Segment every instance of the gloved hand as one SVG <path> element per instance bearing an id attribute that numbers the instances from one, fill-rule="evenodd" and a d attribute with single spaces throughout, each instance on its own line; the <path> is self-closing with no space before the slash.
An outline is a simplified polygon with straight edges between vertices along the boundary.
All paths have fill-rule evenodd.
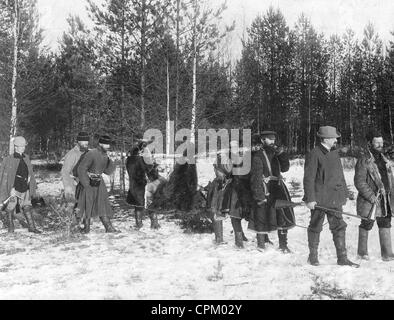
<path id="1" fill-rule="evenodd" d="M 267 202 L 267 199 L 263 200 L 261 200 L 257 201 L 257 205 L 260 207 L 264 206 Z"/>

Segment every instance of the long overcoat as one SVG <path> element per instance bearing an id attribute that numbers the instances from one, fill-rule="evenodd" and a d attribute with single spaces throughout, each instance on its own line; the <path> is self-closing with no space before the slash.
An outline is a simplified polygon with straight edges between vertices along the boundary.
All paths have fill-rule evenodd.
<path id="1" fill-rule="evenodd" d="M 304 183 L 304 195 L 303 200 L 306 202 L 317 202 L 318 205 L 323 207 L 335 209 L 342 209 L 342 206 L 346 204 L 348 192 L 343 170 L 338 151 L 337 150 L 329 151 L 322 145 L 320 144 L 308 153 L 305 160 L 303 185 Z"/>
<path id="2" fill-rule="evenodd" d="M 380 173 L 374 158 L 369 151 L 365 153 L 358 159 L 355 170 L 354 183 L 358 191 L 357 204 L 357 215 L 364 217 L 368 217 L 372 213 L 373 201 L 374 196 L 376 196 L 379 190 L 384 190 L 388 196 L 385 201 L 381 201 L 381 205 L 376 206 L 375 216 L 379 217 L 386 216 L 387 210 L 382 210 L 382 206 L 387 208 L 387 204 L 391 208 L 391 204 L 394 204 L 394 180 L 392 164 L 387 158 L 382 155 L 382 158 L 386 165 L 389 186 L 389 190 L 385 190 Z"/>
<path id="3" fill-rule="evenodd" d="M 257 232 L 270 232 L 279 229 L 289 229 L 295 226 L 295 220 L 293 208 L 275 209 L 273 206 L 276 200 L 291 200 L 288 190 L 281 176 L 281 172 L 285 172 L 289 170 L 290 164 L 288 154 L 284 152 L 278 155 L 272 147 L 265 147 L 252 153 L 252 159 L 250 177 L 251 189 L 254 201 L 249 221 L 248 229 Z"/>
<path id="4" fill-rule="evenodd" d="M 78 167 L 78 177 L 80 181 L 81 189 L 78 196 L 78 207 L 77 214 L 80 218 L 84 217 L 88 218 L 93 217 L 101 217 L 105 216 L 112 217 L 113 213 L 109 201 L 106 186 L 102 177 L 98 187 L 91 187 L 88 173 L 100 175 L 105 174 L 109 175 L 113 173 L 115 169 L 115 166 L 112 160 L 110 160 L 106 152 L 99 147 L 98 147 L 87 152 L 81 161 Z"/>

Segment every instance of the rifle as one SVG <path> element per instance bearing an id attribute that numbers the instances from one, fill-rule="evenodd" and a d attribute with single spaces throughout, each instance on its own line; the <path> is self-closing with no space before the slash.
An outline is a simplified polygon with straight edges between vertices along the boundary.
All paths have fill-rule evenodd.
<path id="1" fill-rule="evenodd" d="M 334 215 L 338 218 L 341 214 L 344 215 L 356 218 L 363 220 L 370 221 L 374 219 L 372 219 L 363 217 L 349 213 L 345 212 L 338 211 L 334 209 L 327 208 L 320 206 L 316 205 L 315 208 L 326 212 Z M 307 205 L 303 202 L 297 203 L 285 200 L 276 200 L 273 207 L 276 209 L 291 208 L 289 207 L 293 208 L 299 206 L 303 206 Z"/>

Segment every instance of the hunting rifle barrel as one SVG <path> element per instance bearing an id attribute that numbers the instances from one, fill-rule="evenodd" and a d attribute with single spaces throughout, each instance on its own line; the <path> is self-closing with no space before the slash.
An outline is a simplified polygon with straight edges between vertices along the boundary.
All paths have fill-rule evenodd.
<path id="1" fill-rule="evenodd" d="M 316 205 L 315 208 L 324 211 L 328 213 L 331 213 L 337 216 L 340 214 L 360 219 L 362 220 L 371 221 L 371 219 L 352 214 L 351 213 L 343 212 L 333 209 L 331 209 Z M 274 208 L 277 209 L 281 209 L 285 208 L 301 206 L 305 206 L 304 202 L 297 203 L 285 200 L 276 200 L 274 204 Z"/>

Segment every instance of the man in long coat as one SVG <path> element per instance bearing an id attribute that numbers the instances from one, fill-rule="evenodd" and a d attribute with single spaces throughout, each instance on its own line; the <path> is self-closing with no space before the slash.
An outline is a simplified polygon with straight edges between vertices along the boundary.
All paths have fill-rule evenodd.
<path id="1" fill-rule="evenodd" d="M 133 206 L 134 206 L 135 222 L 135 228 L 139 229 L 143 227 L 143 217 L 147 203 L 146 202 L 146 188 L 148 181 L 154 181 L 159 179 L 159 175 L 157 171 L 157 167 L 153 164 L 153 159 L 147 146 L 151 141 L 140 140 L 136 146 L 134 146 L 127 158 L 126 166 L 129 177 L 129 189 L 126 202 Z M 159 229 L 160 226 L 156 212 L 152 210 L 149 210 L 149 214 L 151 222 L 151 229 Z M 145 161 L 144 158 L 150 158 L 151 161 Z"/>
<path id="2" fill-rule="evenodd" d="M 241 175 L 236 174 L 237 168 L 242 167 L 243 163 L 236 164 L 233 160 L 238 157 L 239 149 L 238 141 L 235 140 L 230 143 L 231 150 L 229 159 L 227 159 L 227 164 L 222 163 L 222 169 L 229 180 L 224 191 L 223 198 L 221 205 L 221 211 L 230 216 L 235 238 L 235 245 L 239 248 L 243 248 L 244 246 L 243 242 L 248 240 L 245 235 L 242 228 L 242 219 L 248 220 L 253 200 L 250 188 L 249 173 Z"/>
<path id="3" fill-rule="evenodd" d="M 67 211 L 73 213 L 76 201 L 76 187 L 78 183 L 78 178 L 74 176 L 74 169 L 83 154 L 88 151 L 89 137 L 88 133 L 84 132 L 80 132 L 77 137 L 77 143 L 74 148 L 69 151 L 65 156 L 64 161 L 61 172 L 62 179 L 64 190 L 64 196 L 67 203 Z"/>
<path id="4" fill-rule="evenodd" d="M 18 204 L 25 217 L 28 224 L 28 228 L 29 232 L 38 233 L 42 233 L 36 229 L 32 215 L 32 206 L 31 199 L 36 197 L 36 189 L 37 187 L 32 165 L 28 156 L 24 154 L 27 143 L 24 137 L 19 136 L 14 138 L 13 142 L 14 146 L 14 153 L 6 157 L 0 165 L 0 205 L 6 210 L 8 221 L 8 232 L 13 233 L 14 229 L 13 215 Z"/>
<path id="5" fill-rule="evenodd" d="M 317 134 L 322 142 L 306 155 L 303 181 L 304 185 L 304 200 L 307 206 L 311 211 L 311 218 L 308 230 L 308 243 L 310 252 L 308 260 L 310 264 L 315 266 L 319 265 L 318 256 L 318 249 L 320 236 L 325 218 L 326 212 L 315 208 L 317 205 L 323 207 L 341 212 L 342 206 L 346 204 L 348 191 L 344 176 L 342 164 L 337 150 L 332 150 L 340 136 L 335 127 L 326 126 L 320 127 Z M 347 258 L 346 241 L 345 241 L 347 225 L 343 219 L 342 214 L 335 215 L 327 212 L 327 219 L 332 233 L 337 255 L 337 264 L 358 267 L 359 265 L 352 262 Z"/>
<path id="6" fill-rule="evenodd" d="M 112 225 L 110 219 L 113 215 L 113 213 L 109 202 L 107 190 L 102 175 L 103 173 L 109 175 L 113 173 L 115 169 L 115 166 L 112 160 L 108 157 L 107 152 L 109 150 L 111 141 L 110 137 L 104 135 L 100 137 L 98 147 L 86 153 L 77 168 L 80 187 L 82 187 L 77 199 L 78 203 L 77 217 L 83 220 L 84 226 L 83 233 L 90 233 L 90 219 L 92 218 L 99 217 L 104 226 L 107 233 L 119 232 Z"/>
<path id="7" fill-rule="evenodd" d="M 295 226 L 295 220 L 294 213 L 292 208 L 275 209 L 273 206 L 276 200 L 286 200 L 290 201 L 290 195 L 284 182 L 281 173 L 289 170 L 290 165 L 289 156 L 283 149 L 275 145 L 277 134 L 272 131 L 265 131 L 260 135 L 263 142 L 263 147 L 253 152 L 250 176 L 252 194 L 255 201 L 250 220 L 249 221 L 249 228 L 257 233 L 257 242 L 260 249 L 265 249 L 265 235 L 277 229 L 279 241 L 279 249 L 286 254 L 291 252 L 288 246 L 288 230 Z"/>
<path id="8" fill-rule="evenodd" d="M 362 217 L 370 218 L 369 222 L 363 219 L 359 227 L 358 254 L 362 259 L 368 260 L 368 234 L 374 224 L 374 216 L 376 220 L 379 230 L 379 235 L 381 250 L 381 254 L 383 261 L 389 261 L 394 260 L 394 255 L 392 250 L 391 233 L 391 227 L 392 207 L 394 204 L 394 182 L 393 169 L 389 160 L 383 154 L 383 138 L 381 133 L 377 132 L 368 132 L 367 139 L 369 148 L 366 153 L 359 158 L 356 165 L 354 179 L 355 185 L 358 191 L 357 204 L 357 214 Z"/>

